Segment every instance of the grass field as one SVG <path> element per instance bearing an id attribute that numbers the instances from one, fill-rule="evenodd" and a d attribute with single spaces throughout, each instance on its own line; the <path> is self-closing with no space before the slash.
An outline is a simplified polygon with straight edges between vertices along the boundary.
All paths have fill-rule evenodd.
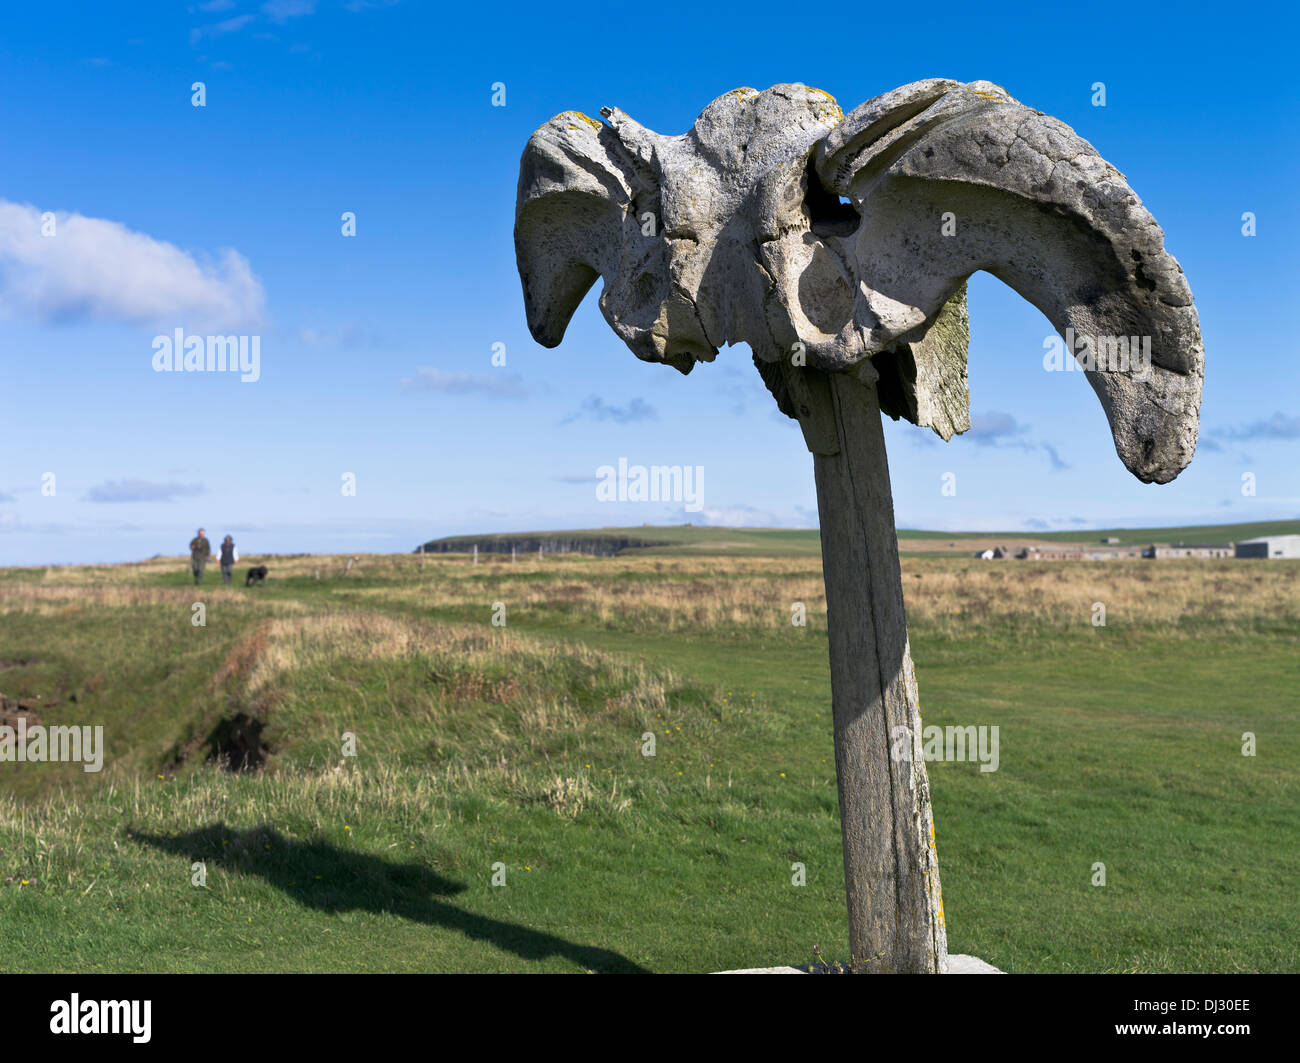
<path id="1" fill-rule="evenodd" d="M 0 692 L 10 699 L 39 697 L 41 723 L 103 724 L 108 756 L 99 776 L 71 764 L 0 764 L 0 969 L 8 971 L 703 971 L 847 957 L 820 560 L 815 553 L 743 534 L 747 550 L 668 549 L 615 558 L 502 559 L 363 555 L 345 576 L 344 557 L 272 558 L 265 588 L 193 587 L 181 558 L 129 565 L 0 570 Z M 1300 562 L 983 562 L 957 557 L 904 557 L 904 585 L 925 723 L 1000 726 L 1000 770 L 936 761 L 930 768 L 950 952 L 973 953 L 1008 971 L 1295 971 L 1300 969 L 1300 723 Z M 221 722 L 240 712 L 262 721 L 270 759 L 257 774 L 225 772 L 208 757 Z M 808 626 L 790 624 L 793 603 L 806 603 Z M 1257 735 L 1258 756 L 1241 755 L 1245 731 Z M 206 604 L 206 627 L 191 624 L 193 602 Z M 807 885 L 792 886 L 792 863 L 806 865 Z M 1091 886 L 1094 863 L 1106 865 L 1107 885 Z M 656 756 L 642 756 L 645 732 L 655 734 Z M 355 735 L 356 756 L 343 756 L 344 733 Z"/>

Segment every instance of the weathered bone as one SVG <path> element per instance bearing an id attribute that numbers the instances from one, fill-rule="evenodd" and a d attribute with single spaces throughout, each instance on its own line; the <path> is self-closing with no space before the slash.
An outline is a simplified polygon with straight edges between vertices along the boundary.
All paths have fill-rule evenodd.
<path id="1" fill-rule="evenodd" d="M 1181 268 L 1163 248 L 1163 233 L 1118 172 L 1064 124 L 1018 103 L 996 84 L 932 79 L 887 92 L 844 116 L 828 94 L 798 84 L 736 90 L 712 102 L 684 136 L 664 137 L 607 108 L 604 123 L 567 111 L 534 132 L 521 161 L 515 236 L 529 326 L 538 343 L 556 347 L 581 299 L 600 275 L 606 283 L 599 303 L 608 322 L 638 357 L 689 371 L 725 345 L 746 341 L 781 410 L 799 420 L 816 469 L 830 627 L 833 703 L 852 953 L 859 970 L 943 971 L 946 947 L 916 693 L 907 640 L 880 411 L 931 428 L 945 439 L 969 428 L 965 280 L 980 269 L 998 276 L 1041 310 L 1064 337 L 1150 337 L 1151 364 L 1084 366 L 1101 401 L 1121 460 L 1142 481 L 1167 483 L 1189 463 L 1195 446 L 1203 370 L 1198 319 Z M 904 762 L 887 755 L 898 734 L 909 735 Z"/>

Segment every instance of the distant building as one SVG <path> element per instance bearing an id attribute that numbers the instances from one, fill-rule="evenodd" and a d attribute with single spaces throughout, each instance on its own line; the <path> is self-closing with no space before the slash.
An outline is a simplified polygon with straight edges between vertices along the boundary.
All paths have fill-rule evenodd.
<path id="1" fill-rule="evenodd" d="M 1237 543 L 1193 543 L 1151 544 L 1144 548 L 1134 545 L 1116 545 L 1115 536 L 1102 539 L 1103 545 L 1094 547 L 1076 544 L 1026 546 L 1014 555 L 1021 560 L 1114 560 L 1140 557 L 1155 560 L 1249 558 L 1287 558 L 1300 559 L 1300 534 L 1261 537 Z M 1010 556 L 1002 546 L 976 555 L 985 558 Z"/>
<path id="2" fill-rule="evenodd" d="M 1237 543 L 1235 547 L 1235 557 L 1240 558 L 1300 558 L 1300 535 L 1281 535 L 1255 538 Z"/>
<path id="3" fill-rule="evenodd" d="M 1140 547 L 1130 545 L 1121 547 L 1093 548 L 1084 551 L 1084 560 L 1114 560 L 1140 558 L 1142 554 Z"/>
<path id="4" fill-rule="evenodd" d="M 1112 537 L 1104 537 L 1100 540 L 1102 544 L 1111 545 L 1116 545 L 1121 542 L 1120 538 L 1111 536 Z"/>
<path id="5" fill-rule="evenodd" d="M 1229 558 L 1236 557 L 1234 543 L 1218 544 L 1180 544 L 1156 544 L 1143 552 L 1143 556 L 1155 559 L 1196 559 Z"/>
<path id="6" fill-rule="evenodd" d="M 1111 547 L 1086 547 L 1078 545 L 1063 545 L 1061 546 L 1032 546 L 1024 548 L 1015 555 L 1018 559 L 1035 560 L 1116 560 L 1144 557 L 1141 547 L 1133 546 Z"/>
<path id="7" fill-rule="evenodd" d="M 1084 556 L 1082 548 L 1075 546 L 1049 546 L 1039 547 L 1025 547 L 1017 556 L 1021 559 L 1036 560 L 1082 560 Z"/>

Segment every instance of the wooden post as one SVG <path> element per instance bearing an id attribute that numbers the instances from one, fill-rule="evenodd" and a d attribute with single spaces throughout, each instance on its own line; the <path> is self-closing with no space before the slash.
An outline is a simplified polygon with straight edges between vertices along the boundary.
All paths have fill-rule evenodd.
<path id="1" fill-rule="evenodd" d="M 421 544 L 420 553 L 420 566 L 422 570 L 425 566 L 425 555 L 426 553 L 424 544 Z"/>
<path id="2" fill-rule="evenodd" d="M 473 544 L 473 559 L 472 563 L 477 566 L 478 552 L 478 548 L 477 544 Z"/>
<path id="3" fill-rule="evenodd" d="M 918 692 L 908 644 L 889 475 L 874 374 L 869 365 L 859 376 L 788 367 L 786 378 L 815 466 L 828 617 L 833 719 L 852 963 L 856 972 L 941 973 L 947 967 L 947 949 L 927 774 L 921 749 Z"/>

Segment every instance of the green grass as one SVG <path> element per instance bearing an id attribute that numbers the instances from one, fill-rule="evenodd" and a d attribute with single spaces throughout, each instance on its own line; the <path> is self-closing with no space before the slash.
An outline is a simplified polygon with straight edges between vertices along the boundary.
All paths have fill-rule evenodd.
<path id="1" fill-rule="evenodd" d="M 673 581 L 674 571 L 587 560 L 537 573 L 546 603 L 513 612 L 505 630 L 488 625 L 486 608 L 524 574 L 498 563 L 471 574 L 484 608 L 384 595 L 422 579 L 432 593 L 464 564 L 430 559 L 428 567 L 321 580 L 288 572 L 256 593 L 207 591 L 208 627 L 191 626 L 186 574 L 160 562 L 107 573 L 151 592 L 155 600 L 116 604 L 93 599 L 94 571 L 68 605 L 4 610 L 4 587 L 45 585 L 22 570 L 0 571 L 0 692 L 64 697 L 52 720 L 106 724 L 111 767 L 99 778 L 67 765 L 0 765 L 0 969 L 12 971 L 697 971 L 812 961 L 814 944 L 830 959 L 847 957 L 824 624 L 775 632 L 740 623 L 675 633 L 634 616 L 602 624 L 565 605 L 564 583 Z M 1256 630 L 1196 623 L 1177 632 L 1131 624 L 1026 627 L 974 620 L 963 638 L 919 617 L 911 628 L 925 724 L 999 725 L 1001 769 L 943 763 L 929 765 L 950 951 L 975 954 L 1009 971 L 1297 971 L 1300 911 L 1290 898 L 1300 867 L 1300 733 L 1294 709 L 1300 629 L 1290 618 L 1261 618 Z M 259 775 L 231 775 L 205 761 L 203 741 L 220 717 L 238 709 L 265 715 L 272 763 Z M 333 624 L 319 643 L 295 640 L 291 624 Z M 282 672 L 260 672 L 277 646 L 294 648 Z M 1241 756 L 1242 731 L 1258 735 L 1258 757 Z M 340 755 L 342 732 L 357 735 L 357 757 Z M 657 756 L 641 756 L 643 732 L 656 733 Z M 807 866 L 807 886 L 791 886 L 793 862 Z M 1096 862 L 1106 864 L 1107 885 L 1090 886 Z M 506 886 L 491 886 L 495 865 L 504 865 Z M 193 885 L 195 863 L 206 866 L 206 885 Z"/>

